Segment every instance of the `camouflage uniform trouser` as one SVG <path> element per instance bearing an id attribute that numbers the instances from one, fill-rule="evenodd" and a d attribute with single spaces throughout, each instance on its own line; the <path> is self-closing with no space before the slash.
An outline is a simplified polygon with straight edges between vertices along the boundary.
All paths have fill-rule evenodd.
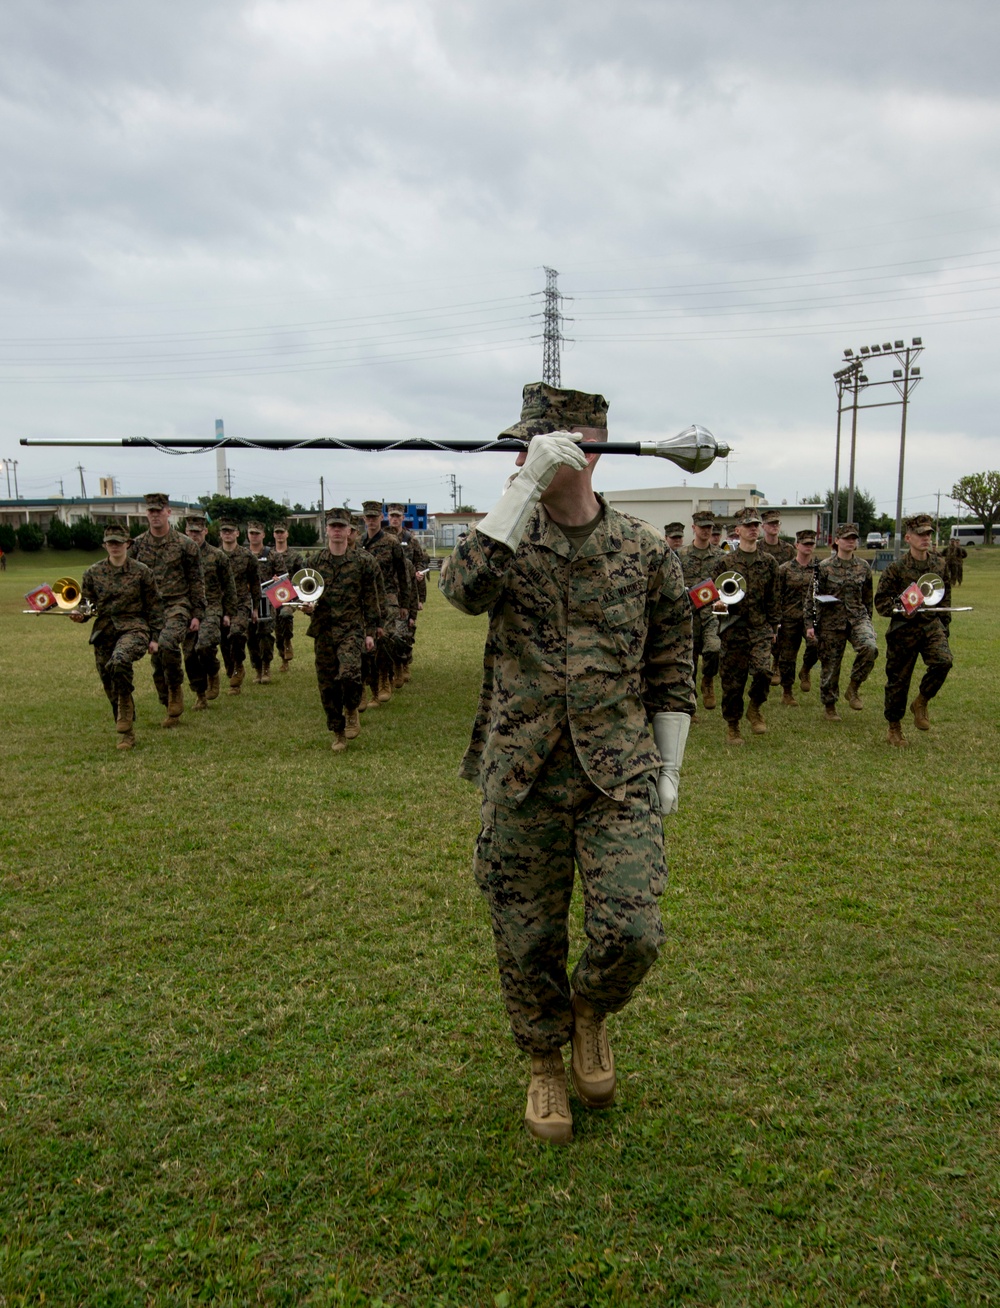
<path id="1" fill-rule="evenodd" d="M 832 626 L 828 620 L 822 623 L 817 634 L 817 640 L 821 665 L 820 693 L 823 704 L 833 706 L 838 699 L 841 664 L 848 639 L 856 653 L 850 680 L 859 687 L 870 674 L 878 657 L 877 639 L 871 620 L 866 618 L 852 620 L 848 625 Z"/>
<path id="2" fill-rule="evenodd" d="M 280 658 L 287 660 L 292 657 L 292 643 L 294 632 L 294 622 L 295 610 L 283 606 L 278 612 L 275 619 L 275 645 Z"/>
<path id="3" fill-rule="evenodd" d="M 697 670 L 699 655 L 702 661 L 702 678 L 714 679 L 718 674 L 720 658 L 721 643 L 717 616 L 708 605 L 693 614 L 693 633 L 694 639 L 693 652 L 694 676 L 697 681 Z"/>
<path id="4" fill-rule="evenodd" d="M 218 675 L 220 668 L 218 653 L 221 637 L 221 616 L 217 614 L 210 614 L 202 619 L 197 633 L 187 633 L 184 644 L 184 661 L 189 683 L 196 694 L 201 695 L 207 693 L 209 677 Z"/>
<path id="5" fill-rule="evenodd" d="M 593 787 L 578 761 L 566 729 L 524 802 L 516 808 L 483 802 L 473 872 L 490 909 L 503 996 L 514 1038 L 520 1049 L 539 1054 L 558 1049 L 570 1040 L 573 1025 L 571 995 L 575 990 L 602 1015 L 623 1009 L 655 960 L 665 937 L 657 902 L 667 883 L 661 818 L 652 776 L 639 776 L 626 785 L 624 797 L 618 802 Z M 582 888 L 587 946 L 568 980 L 568 920 L 576 863 Z"/>
<path id="6" fill-rule="evenodd" d="M 362 641 L 356 636 L 338 640 L 333 634 L 320 632 L 315 637 L 315 663 L 321 701 L 326 715 L 328 730 L 343 734 L 346 726 L 346 713 L 357 709 L 360 703 L 362 688 Z"/>
<path id="7" fill-rule="evenodd" d="M 98 638 L 93 645 L 97 670 L 106 695 L 111 705 L 113 716 L 117 719 L 117 700 L 120 695 L 132 695 L 134 690 L 133 665 L 147 653 L 149 640 L 145 633 L 137 631 L 127 631 L 116 636 L 112 633 Z"/>
<path id="8" fill-rule="evenodd" d="M 248 632 L 247 643 L 252 666 L 257 673 L 273 661 L 275 641 L 274 630 L 275 623 L 273 617 L 262 621 L 255 622 L 251 621 Z"/>
<path id="9" fill-rule="evenodd" d="M 915 618 L 905 625 L 890 630 L 887 637 L 885 708 L 884 715 L 888 722 L 901 722 L 906 709 L 910 683 L 915 668 L 918 655 L 922 656 L 926 669 L 919 686 L 919 694 L 928 700 L 934 697 L 941 688 L 953 664 L 946 627 L 939 618 L 928 619 Z"/>
<path id="10" fill-rule="evenodd" d="M 226 672 L 230 678 L 234 675 L 236 667 L 243 664 L 246 656 L 247 634 L 250 619 L 248 613 L 240 612 L 231 618 L 230 628 L 222 628 L 220 644 L 222 656 Z"/>
<path id="11" fill-rule="evenodd" d="M 170 689 L 182 688 L 184 678 L 183 655 L 191 615 L 186 608 L 171 608 L 166 611 L 164 627 L 153 638 L 158 645 L 158 652 L 151 656 L 152 669 L 154 684 L 161 703 L 167 706 Z"/>
<path id="12" fill-rule="evenodd" d="M 819 645 L 815 640 L 811 641 L 806 637 L 803 618 L 788 620 L 782 620 L 779 635 L 777 654 L 777 661 L 783 690 L 790 692 L 793 686 L 799 649 L 804 640 L 805 644 L 801 668 L 802 673 L 807 673 L 820 660 Z"/>
<path id="13" fill-rule="evenodd" d="M 750 679 L 749 701 L 761 706 L 769 696 L 773 644 L 770 628 L 750 628 L 741 623 L 721 633 L 720 675 L 722 692 L 722 713 L 726 722 L 737 722 L 743 717 L 743 698 L 747 680 Z"/>

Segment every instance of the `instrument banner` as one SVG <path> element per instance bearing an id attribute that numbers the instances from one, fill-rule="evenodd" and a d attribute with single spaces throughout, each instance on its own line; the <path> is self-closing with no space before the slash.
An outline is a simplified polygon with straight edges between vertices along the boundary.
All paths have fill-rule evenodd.
<path id="1" fill-rule="evenodd" d="M 24 599 L 34 611 L 43 612 L 57 605 L 56 595 L 48 584 L 42 584 L 26 594 Z"/>
<path id="2" fill-rule="evenodd" d="M 710 579 L 697 583 L 688 591 L 694 609 L 699 609 L 705 605 L 719 600 L 719 593 L 714 582 Z"/>
<path id="3" fill-rule="evenodd" d="M 262 592 L 275 609 L 298 599 L 297 593 L 290 579 L 286 576 L 278 579 Z"/>
<path id="4" fill-rule="evenodd" d="M 906 614 L 910 615 L 923 605 L 925 601 L 925 597 L 918 583 L 914 582 L 900 596 L 900 602 Z"/>

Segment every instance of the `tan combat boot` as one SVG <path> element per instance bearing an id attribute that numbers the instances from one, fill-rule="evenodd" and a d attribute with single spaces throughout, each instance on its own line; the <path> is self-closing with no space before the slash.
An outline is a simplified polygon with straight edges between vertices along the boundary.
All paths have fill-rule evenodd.
<path id="1" fill-rule="evenodd" d="M 890 722 L 888 725 L 887 739 L 889 744 L 898 747 L 903 747 L 907 745 L 907 741 L 903 735 L 900 722 Z"/>
<path id="2" fill-rule="evenodd" d="M 811 681 L 808 669 L 802 668 L 799 674 L 799 682 L 800 690 L 804 693 L 809 693 L 811 689 Z"/>
<path id="3" fill-rule="evenodd" d="M 798 707 L 798 703 L 795 699 L 791 690 L 789 689 L 784 689 L 782 697 L 782 704 L 789 707 Z"/>
<path id="4" fill-rule="evenodd" d="M 204 693 L 198 693 L 193 707 L 193 711 L 202 711 L 207 710 L 208 706 L 207 698 Z"/>
<path id="5" fill-rule="evenodd" d="M 135 744 L 135 737 L 133 729 L 129 728 L 126 732 L 119 734 L 117 739 L 116 748 L 120 750 L 131 750 Z"/>
<path id="6" fill-rule="evenodd" d="M 347 741 L 344 733 L 339 732 L 335 734 L 333 742 L 331 744 L 331 750 L 334 752 L 342 752 L 347 749 Z"/>
<path id="7" fill-rule="evenodd" d="M 703 705 L 706 709 L 710 710 L 716 707 L 716 698 L 714 690 L 714 680 L 710 677 L 703 677 L 701 684 L 701 690 Z"/>
<path id="8" fill-rule="evenodd" d="M 265 663 L 259 680 L 261 684 L 271 684 L 270 663 Z"/>
<path id="9" fill-rule="evenodd" d="M 258 668 L 254 670 L 254 680 L 255 684 L 262 684 L 263 678 L 263 672 L 262 668 Z"/>
<path id="10" fill-rule="evenodd" d="M 740 746 L 744 743 L 740 730 L 740 723 L 736 721 L 727 720 L 726 724 L 727 728 L 727 737 L 726 741 L 727 745 Z"/>
<path id="11" fill-rule="evenodd" d="M 763 717 L 760 706 L 751 701 L 749 701 L 746 713 L 747 719 L 751 726 L 751 730 L 755 734 L 761 735 L 766 733 L 766 723 Z"/>
<path id="12" fill-rule="evenodd" d="M 402 665 L 402 684 L 407 684 L 411 678 L 411 674 L 410 663 L 408 662 Z"/>
<path id="13" fill-rule="evenodd" d="M 281 662 L 280 671 L 283 673 L 287 673 L 290 667 L 290 663 L 288 659 L 283 656 Z"/>
<path id="14" fill-rule="evenodd" d="M 392 685 L 390 677 L 386 674 L 380 674 L 378 683 L 379 687 L 378 691 L 377 700 L 380 704 L 388 702 L 392 697 Z"/>
<path id="15" fill-rule="evenodd" d="M 846 701 L 851 708 L 855 710 L 863 710 L 863 703 L 859 694 L 859 686 L 852 680 L 848 686 L 845 695 Z"/>
<path id="16" fill-rule="evenodd" d="M 133 696 L 123 694 L 118 696 L 116 718 L 116 729 L 118 733 L 127 734 L 132 733 L 135 716 L 135 709 Z"/>
<path id="17" fill-rule="evenodd" d="M 292 642 L 290 639 L 286 644 L 282 653 L 283 660 L 290 663 L 294 656 Z"/>
<path id="18" fill-rule="evenodd" d="M 344 734 L 347 740 L 356 739 L 360 734 L 359 710 L 355 709 L 346 712 L 346 726 Z"/>
<path id="19" fill-rule="evenodd" d="M 928 715 L 928 700 L 919 694 L 910 706 L 910 710 L 914 718 L 914 723 L 917 729 L 923 731 L 929 730 L 931 725 Z"/>
<path id="20" fill-rule="evenodd" d="M 572 1040 L 571 1074 L 576 1091 L 582 1102 L 590 1108 L 605 1108 L 613 1105 L 616 1089 L 615 1065 L 607 1034 L 605 1019 L 598 1017 L 593 1007 L 579 995 L 574 995 L 572 1002 L 574 1021 Z"/>
<path id="21" fill-rule="evenodd" d="M 824 705 L 824 719 L 831 722 L 840 722 L 843 720 L 838 713 L 835 704 Z"/>
<path id="22" fill-rule="evenodd" d="M 211 701 L 219 698 L 220 688 L 220 679 L 218 673 L 209 677 L 207 693 L 207 699 Z"/>
<path id="23" fill-rule="evenodd" d="M 560 1144 L 569 1143 L 572 1139 L 572 1118 L 569 1105 L 566 1072 L 561 1050 L 556 1050 L 546 1055 L 531 1055 L 531 1073 L 524 1119 L 527 1131 L 537 1138 Z"/>
<path id="24" fill-rule="evenodd" d="M 168 688 L 167 716 L 161 725 L 165 728 L 172 728 L 179 725 L 179 720 L 184 708 L 183 695 L 183 690 L 181 686 Z"/>
<path id="25" fill-rule="evenodd" d="M 402 666 L 397 666 L 397 667 L 392 678 L 392 686 L 394 690 L 398 690 L 402 688 L 405 683 Z"/>
<path id="26" fill-rule="evenodd" d="M 771 674 L 770 683 L 772 687 L 776 687 L 780 685 L 780 671 L 777 667 L 773 667 Z"/>
<path id="27" fill-rule="evenodd" d="M 230 679 L 229 694 L 236 695 L 240 694 L 243 681 L 245 677 L 245 665 L 241 663 L 237 665 L 231 678 Z"/>

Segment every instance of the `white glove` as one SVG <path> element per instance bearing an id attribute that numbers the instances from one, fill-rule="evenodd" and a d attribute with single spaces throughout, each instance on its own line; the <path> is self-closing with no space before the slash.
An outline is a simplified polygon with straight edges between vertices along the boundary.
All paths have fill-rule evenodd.
<path id="1" fill-rule="evenodd" d="M 515 477 L 508 485 L 501 499 L 477 526 L 478 531 L 516 551 L 532 513 L 542 493 L 550 483 L 560 467 L 566 465 L 582 471 L 588 464 L 575 437 L 567 433 L 561 432 L 533 437 L 529 443 L 526 461 Z"/>
<path id="2" fill-rule="evenodd" d="M 662 815 L 674 814 L 678 808 L 679 776 L 690 725 L 690 716 L 684 713 L 670 712 L 654 713 L 652 724 L 654 739 L 663 762 L 655 780 Z"/>

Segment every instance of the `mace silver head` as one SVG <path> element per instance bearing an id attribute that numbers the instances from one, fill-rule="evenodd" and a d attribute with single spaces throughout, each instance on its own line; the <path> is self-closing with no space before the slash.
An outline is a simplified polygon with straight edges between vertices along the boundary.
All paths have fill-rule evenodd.
<path id="1" fill-rule="evenodd" d="M 640 442 L 640 453 L 668 459 L 689 473 L 698 473 L 710 467 L 716 458 L 726 458 L 730 452 L 730 447 L 723 442 L 718 442 L 709 430 L 695 423 L 671 438 L 666 437 L 650 442 Z"/>

